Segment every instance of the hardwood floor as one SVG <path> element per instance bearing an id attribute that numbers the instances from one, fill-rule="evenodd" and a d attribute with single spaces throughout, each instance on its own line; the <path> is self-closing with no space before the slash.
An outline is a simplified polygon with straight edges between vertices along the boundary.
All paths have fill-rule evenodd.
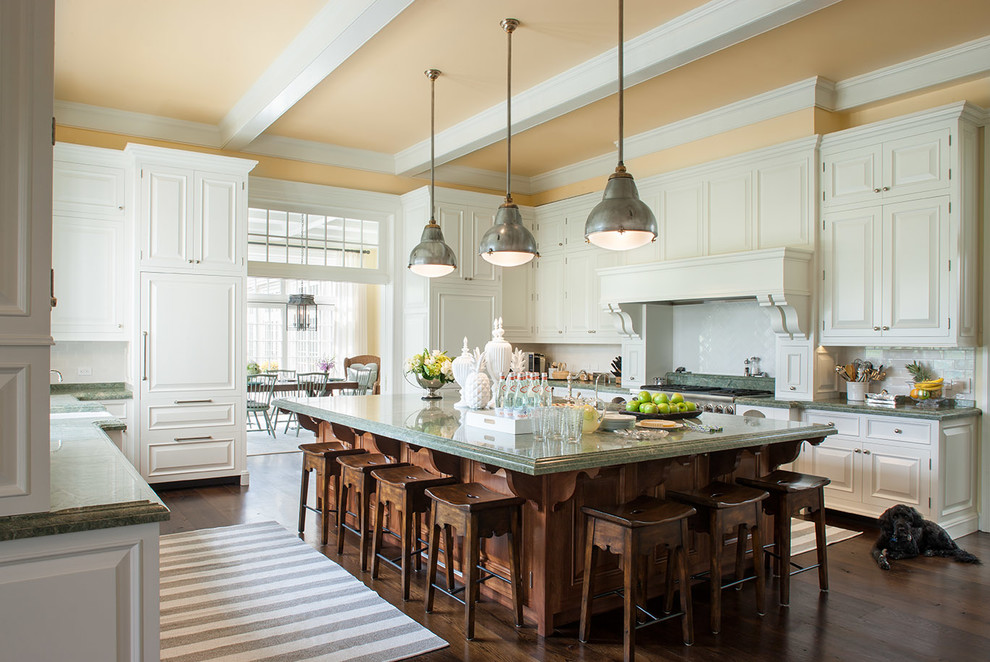
<path id="1" fill-rule="evenodd" d="M 940 559 L 921 558 L 897 562 L 889 573 L 878 569 L 869 555 L 876 531 L 871 522 L 832 515 L 829 523 L 864 530 L 864 535 L 829 547 L 830 592 L 819 593 L 815 571 L 793 577 L 789 609 L 776 604 L 776 582 L 768 586 L 768 612 L 761 618 L 753 610 L 752 585 L 723 593 L 723 631 L 717 636 L 708 632 L 707 586 L 697 585 L 693 592 L 695 611 L 695 645 L 683 647 L 677 620 L 637 632 L 637 658 L 642 660 L 825 661 L 951 660 L 956 661 L 986 659 L 990 641 L 990 534 L 976 533 L 957 540 L 962 547 L 989 562 L 978 567 Z M 450 648 L 422 657 L 432 662 L 463 660 L 613 660 L 622 658 L 621 610 L 594 617 L 590 644 L 577 642 L 577 622 L 561 628 L 555 635 L 541 640 L 532 626 L 514 628 L 510 609 L 488 602 L 479 603 L 475 641 L 464 640 L 463 606 L 438 593 L 434 614 L 423 613 L 423 574 L 414 575 L 411 601 L 402 603 L 399 573 L 383 565 L 378 581 L 360 571 L 353 536 L 348 536 L 343 556 L 336 556 L 333 535 L 328 546 L 320 550 L 401 610 L 451 643 Z M 160 490 L 160 495 L 172 512 L 171 520 L 162 524 L 162 534 L 255 521 L 274 520 L 295 531 L 301 459 L 298 453 L 248 457 L 251 486 L 226 485 Z M 316 515 L 309 515 L 305 540 L 320 549 Z M 795 559 L 810 562 L 813 553 Z"/>

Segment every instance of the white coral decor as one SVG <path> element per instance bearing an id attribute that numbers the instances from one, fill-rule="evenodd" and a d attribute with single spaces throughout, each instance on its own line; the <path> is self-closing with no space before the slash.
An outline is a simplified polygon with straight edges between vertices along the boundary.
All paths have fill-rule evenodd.
<path id="1" fill-rule="evenodd" d="M 464 386 L 462 397 L 466 405 L 472 409 L 480 409 L 486 407 L 491 399 L 491 380 L 485 370 L 487 360 L 481 350 L 476 348 L 474 352 L 474 359 L 473 371 L 468 377 Z"/>

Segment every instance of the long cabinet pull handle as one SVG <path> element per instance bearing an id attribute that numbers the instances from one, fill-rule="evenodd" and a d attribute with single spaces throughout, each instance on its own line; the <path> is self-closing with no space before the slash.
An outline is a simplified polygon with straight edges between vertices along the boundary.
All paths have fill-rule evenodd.
<path id="1" fill-rule="evenodd" d="M 211 399 L 194 399 L 192 400 L 175 400 L 174 404 L 178 405 L 183 404 L 200 404 L 211 403 L 214 401 Z"/>
<path id="2" fill-rule="evenodd" d="M 142 381 L 148 381 L 148 333 L 146 330 L 143 334 L 143 348 L 142 371 Z"/>
<path id="3" fill-rule="evenodd" d="M 179 442 L 188 441 L 211 440 L 214 438 L 211 436 L 193 436 L 191 437 L 178 437 L 174 438 L 174 441 Z"/>

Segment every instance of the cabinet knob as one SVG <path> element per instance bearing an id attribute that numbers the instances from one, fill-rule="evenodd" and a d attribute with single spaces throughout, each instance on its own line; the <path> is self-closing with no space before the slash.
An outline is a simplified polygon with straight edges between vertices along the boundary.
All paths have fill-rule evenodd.
<path id="1" fill-rule="evenodd" d="M 895 434 L 902 434 L 902 430 L 898 428 L 895 428 L 894 431 Z"/>
<path id="2" fill-rule="evenodd" d="M 828 420 L 827 425 L 831 427 L 835 427 L 835 425 L 833 421 L 829 421 Z"/>
<path id="3" fill-rule="evenodd" d="M 877 193 L 881 192 L 881 189 L 879 188 L 873 188 L 874 192 Z"/>
<path id="4" fill-rule="evenodd" d="M 789 390 L 793 391 L 796 390 L 796 386 L 792 385 L 790 387 L 789 385 Z"/>
<path id="5" fill-rule="evenodd" d="M 589 335 L 590 334 L 592 334 L 596 333 L 596 330 L 588 330 Z"/>
<path id="6" fill-rule="evenodd" d="M 871 451 L 869 450 L 864 450 L 863 453 L 865 455 L 870 455 L 871 453 Z"/>
<path id="7" fill-rule="evenodd" d="M 881 330 L 885 331 L 890 330 L 890 327 L 885 325 L 881 327 Z"/>
<path id="8" fill-rule="evenodd" d="M 880 331 L 880 326 L 874 326 L 873 329 L 875 331 Z"/>
<path id="9" fill-rule="evenodd" d="M 883 186 L 881 190 L 885 192 L 890 190 L 890 187 L 888 186 Z"/>
<path id="10" fill-rule="evenodd" d="M 558 333 L 561 334 L 564 332 L 562 330 L 558 330 Z"/>
<path id="11" fill-rule="evenodd" d="M 559 242 L 558 245 L 559 246 L 563 246 L 563 242 Z"/>
<path id="12" fill-rule="evenodd" d="M 855 449 L 854 448 L 854 453 L 860 453 L 862 452 L 861 449 L 857 449 L 859 448 Z"/>
<path id="13" fill-rule="evenodd" d="M 123 210 L 124 208 L 124 206 L 118 206 L 118 210 Z"/>
<path id="14" fill-rule="evenodd" d="M 191 264 L 195 262 L 194 261 L 193 259 L 189 259 L 188 262 L 189 263 Z"/>

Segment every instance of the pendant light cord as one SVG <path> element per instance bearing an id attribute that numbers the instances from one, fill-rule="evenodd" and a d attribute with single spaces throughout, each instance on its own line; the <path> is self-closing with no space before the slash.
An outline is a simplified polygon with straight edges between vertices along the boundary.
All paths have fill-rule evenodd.
<path id="1" fill-rule="evenodd" d="M 431 163 L 430 170 L 430 203 L 431 211 L 430 218 L 435 221 L 435 82 L 441 71 L 434 69 L 430 69 L 425 72 L 431 83 L 431 99 L 430 122 L 430 159 Z"/>
<path id="2" fill-rule="evenodd" d="M 511 83 L 512 69 L 511 65 L 512 59 L 512 33 L 519 23 L 514 19 L 505 19 L 502 23 L 502 27 L 506 31 L 508 44 L 507 53 L 507 123 L 506 133 L 507 155 L 506 180 L 506 203 L 512 203 L 511 188 L 511 139 L 512 135 L 511 126 Z"/>
<path id="3" fill-rule="evenodd" d="M 623 0 L 618 0 L 619 11 L 618 32 L 618 81 L 619 85 L 618 96 L 619 115 L 618 138 L 618 166 L 624 166 L 623 151 L 624 115 L 624 63 L 623 54 L 624 50 L 623 31 Z"/>

